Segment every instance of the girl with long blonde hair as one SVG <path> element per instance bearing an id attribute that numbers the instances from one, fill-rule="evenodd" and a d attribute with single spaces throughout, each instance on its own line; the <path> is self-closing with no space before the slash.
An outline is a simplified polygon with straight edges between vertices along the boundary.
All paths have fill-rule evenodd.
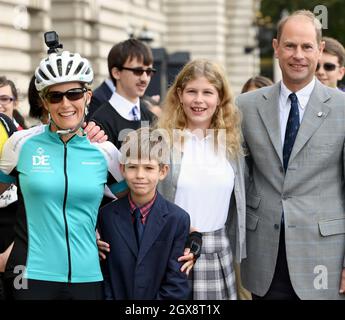
<path id="1" fill-rule="evenodd" d="M 224 71 L 218 64 L 208 60 L 199 59 L 190 62 L 183 68 L 168 91 L 163 107 L 162 115 L 156 126 L 160 129 L 165 129 L 169 134 L 172 145 L 173 155 L 169 176 L 161 183 L 160 190 L 167 199 L 182 207 L 190 214 L 192 230 L 202 233 L 203 243 L 201 253 L 191 272 L 192 293 L 192 299 L 237 299 L 233 264 L 234 257 L 238 263 L 245 257 L 245 205 L 243 163 L 243 154 L 241 146 L 240 113 L 234 103 L 230 87 Z"/>

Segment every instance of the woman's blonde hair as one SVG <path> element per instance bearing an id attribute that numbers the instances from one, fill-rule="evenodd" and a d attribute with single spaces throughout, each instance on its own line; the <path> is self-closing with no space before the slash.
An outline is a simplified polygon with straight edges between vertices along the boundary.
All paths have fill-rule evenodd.
<path id="1" fill-rule="evenodd" d="M 178 129 L 182 130 L 187 128 L 187 120 L 179 99 L 178 92 L 183 92 L 189 82 L 201 77 L 205 77 L 217 90 L 219 97 L 219 103 L 211 121 L 210 129 L 215 129 L 215 137 L 217 137 L 221 129 L 225 129 L 226 141 L 226 148 L 229 156 L 234 158 L 242 153 L 241 142 L 242 138 L 240 126 L 241 118 L 239 109 L 235 106 L 232 92 L 224 71 L 219 65 L 211 61 L 203 59 L 197 59 L 186 64 L 176 77 L 174 83 L 169 89 L 166 97 L 163 103 L 163 109 L 162 114 L 156 125 L 159 128 L 167 130 L 171 138 L 173 137 L 173 130 Z"/>

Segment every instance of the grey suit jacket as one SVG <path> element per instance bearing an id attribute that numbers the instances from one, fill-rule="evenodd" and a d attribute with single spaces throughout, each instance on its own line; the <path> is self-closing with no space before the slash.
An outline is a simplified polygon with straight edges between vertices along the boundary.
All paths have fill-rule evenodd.
<path id="1" fill-rule="evenodd" d="M 243 114 L 243 133 L 249 154 L 247 161 L 249 172 L 249 176 L 246 186 L 247 212 L 247 258 L 241 266 L 242 281 L 246 288 L 257 295 L 262 296 L 268 291 L 273 277 L 277 256 L 282 213 L 284 211 L 286 252 L 291 281 L 297 295 L 302 299 L 344 299 L 338 294 L 341 271 L 344 265 L 345 236 L 344 161 L 345 121 L 345 94 L 338 90 L 329 88 L 317 81 L 306 108 L 290 157 L 286 175 L 283 169 L 279 113 L 279 101 L 280 83 L 239 96 L 237 102 Z"/>
<path id="2" fill-rule="evenodd" d="M 244 170 L 244 161 L 243 156 L 235 160 L 231 159 L 229 161 L 234 171 L 235 176 L 234 187 L 230 201 L 229 212 L 226 225 L 230 241 L 231 249 L 236 261 L 239 262 L 246 257 L 245 233 L 246 229 L 245 222 L 245 212 L 246 208 L 245 199 Z M 167 177 L 163 181 L 159 183 L 158 188 L 159 192 L 168 200 L 174 203 L 178 179 L 180 173 L 181 165 L 175 161 L 170 165 L 170 169 Z M 211 212 L 209 214 L 215 214 L 217 213 Z"/>

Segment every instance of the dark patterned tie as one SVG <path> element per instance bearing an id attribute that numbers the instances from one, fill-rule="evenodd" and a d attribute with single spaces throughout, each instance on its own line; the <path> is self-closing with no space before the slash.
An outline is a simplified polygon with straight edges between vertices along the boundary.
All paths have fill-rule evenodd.
<path id="1" fill-rule="evenodd" d="M 291 103 L 291 107 L 288 119 L 285 135 L 283 150 L 283 162 L 285 171 L 286 173 L 291 152 L 295 141 L 300 124 L 299 113 L 298 103 L 298 99 L 295 93 L 291 93 L 289 96 Z"/>
<path id="2" fill-rule="evenodd" d="M 139 208 L 136 208 L 133 213 L 134 217 L 134 229 L 137 242 L 138 246 L 139 249 L 141 241 L 144 231 L 144 226 L 141 220 L 141 213 Z"/>

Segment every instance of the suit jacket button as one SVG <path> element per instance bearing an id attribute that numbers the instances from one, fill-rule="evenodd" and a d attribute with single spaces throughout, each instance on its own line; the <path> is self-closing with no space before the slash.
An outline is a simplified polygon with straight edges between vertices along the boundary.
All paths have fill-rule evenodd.
<path id="1" fill-rule="evenodd" d="M 280 227 L 279 224 L 274 224 L 274 227 L 277 231 Z"/>

